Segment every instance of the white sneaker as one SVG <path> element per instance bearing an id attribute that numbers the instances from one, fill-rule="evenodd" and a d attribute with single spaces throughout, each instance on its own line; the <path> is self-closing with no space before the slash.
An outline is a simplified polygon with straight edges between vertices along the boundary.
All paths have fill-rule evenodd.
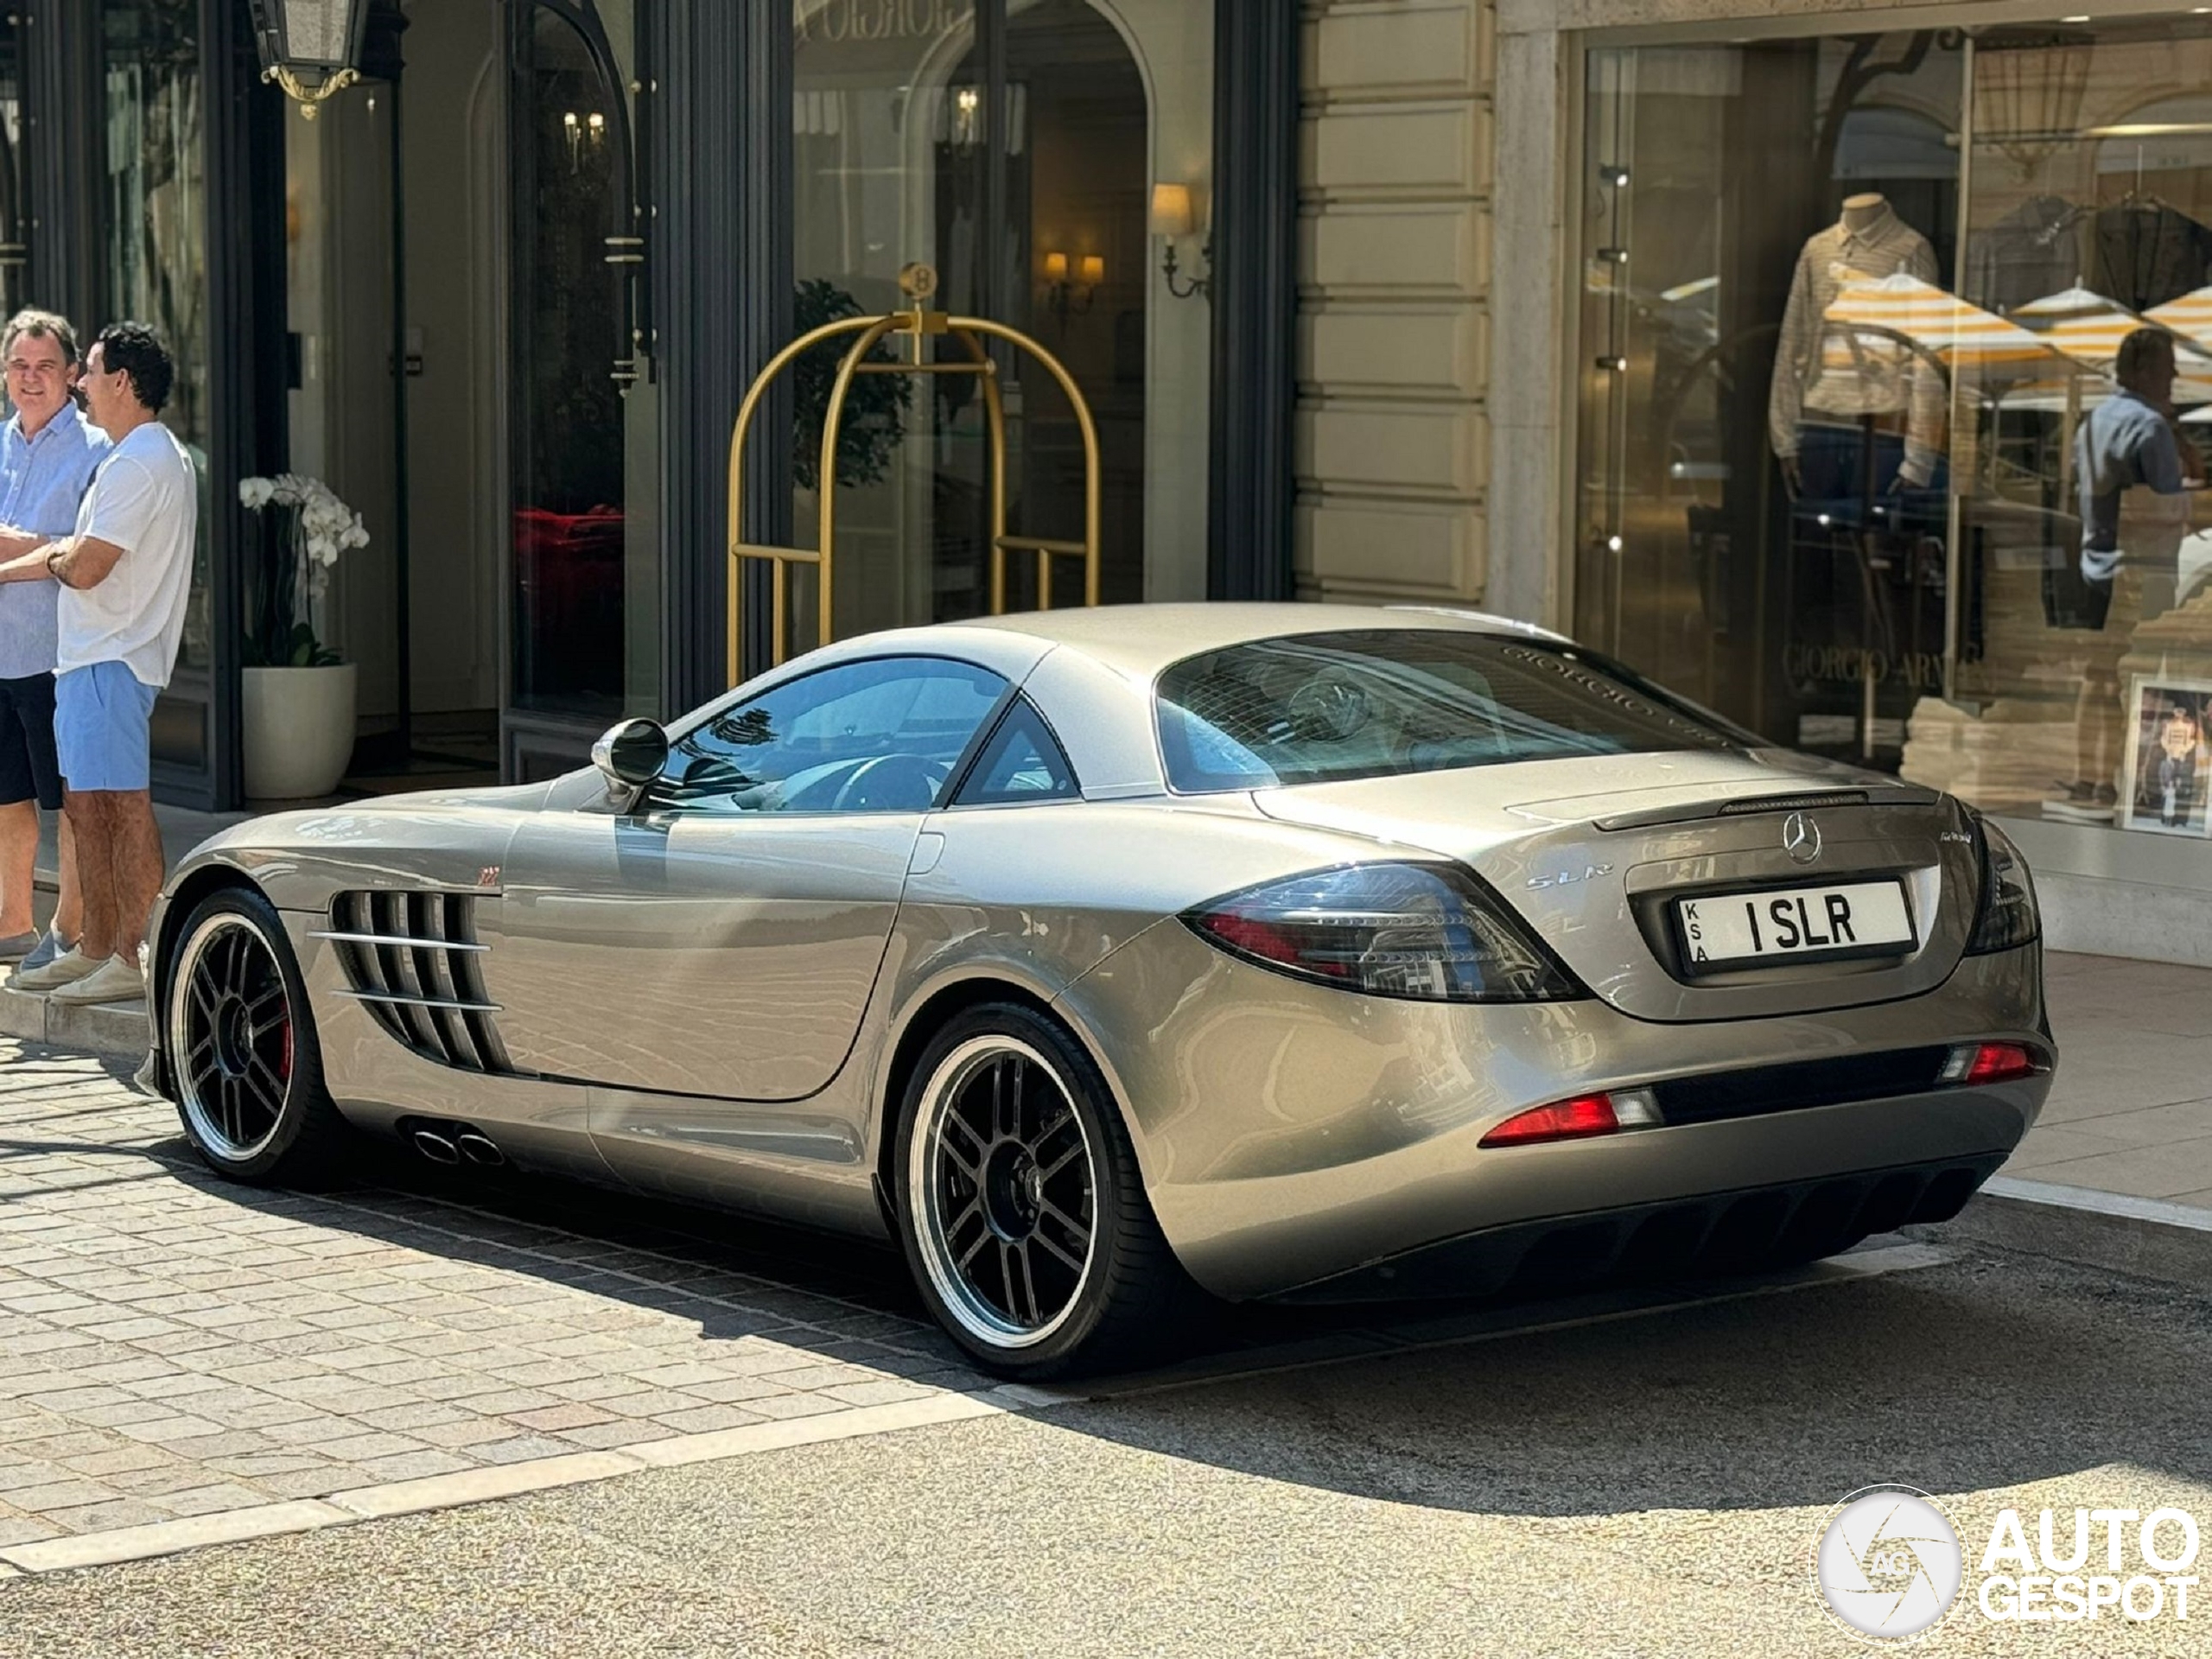
<path id="1" fill-rule="evenodd" d="M 91 976 L 104 965 L 105 959 L 86 957 L 79 947 L 72 947 L 44 965 L 18 971 L 10 982 L 14 988 L 29 991 L 48 991 Z"/>
<path id="2" fill-rule="evenodd" d="M 118 955 L 99 965 L 92 973 L 52 989 L 48 994 L 48 1002 L 72 1005 L 97 1004 L 143 999 L 147 982 L 134 963 Z"/>

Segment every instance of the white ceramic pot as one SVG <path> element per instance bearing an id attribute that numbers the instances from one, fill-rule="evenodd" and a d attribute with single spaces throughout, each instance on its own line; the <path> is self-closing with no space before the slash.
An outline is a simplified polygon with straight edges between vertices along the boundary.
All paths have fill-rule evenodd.
<path id="1" fill-rule="evenodd" d="M 329 795 L 351 760 L 355 735 L 357 674 L 353 663 L 317 667 L 247 667 L 243 670 L 243 743 L 244 791 L 248 798 L 261 800 L 299 799 Z"/>

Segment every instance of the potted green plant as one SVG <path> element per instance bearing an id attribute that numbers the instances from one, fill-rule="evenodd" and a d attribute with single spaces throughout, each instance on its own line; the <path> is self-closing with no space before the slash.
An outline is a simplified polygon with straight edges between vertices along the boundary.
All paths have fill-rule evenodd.
<path id="1" fill-rule="evenodd" d="M 242 704 L 244 787 L 251 799 L 297 799 L 327 795 L 343 775 L 354 744 L 356 710 L 356 669 L 324 644 L 315 627 L 315 606 L 327 592 L 330 571 L 344 551 L 366 545 L 369 537 L 359 517 L 317 478 L 291 473 L 242 480 L 239 499 L 250 512 L 277 514 L 276 531 L 257 548 L 248 581 Z"/>

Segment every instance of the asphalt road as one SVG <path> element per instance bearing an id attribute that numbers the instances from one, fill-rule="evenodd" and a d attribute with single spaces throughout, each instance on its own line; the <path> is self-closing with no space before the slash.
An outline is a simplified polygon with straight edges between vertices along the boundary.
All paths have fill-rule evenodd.
<path id="1" fill-rule="evenodd" d="M 1303 1367 L 645 1474 L 537 1497 L 0 1585 L 0 1653 L 60 1659 L 147 1656 L 1067 1655 L 1834 1655 L 1868 1653 L 1818 1606 L 1807 1569 L 1813 1533 L 1840 1498 L 1870 1482 L 1905 1482 L 1939 1495 L 1965 1539 L 1968 1587 L 1948 1622 L 1912 1651 L 1925 1654 L 2212 1653 L 2212 1594 L 2190 1622 L 1995 1624 L 1972 1606 L 1981 1551 L 1999 1509 L 2094 1508 L 2192 1510 L 2212 1542 L 2212 1294 L 2015 1256 L 1964 1251 L 1933 1268 L 1345 1363 Z"/>

